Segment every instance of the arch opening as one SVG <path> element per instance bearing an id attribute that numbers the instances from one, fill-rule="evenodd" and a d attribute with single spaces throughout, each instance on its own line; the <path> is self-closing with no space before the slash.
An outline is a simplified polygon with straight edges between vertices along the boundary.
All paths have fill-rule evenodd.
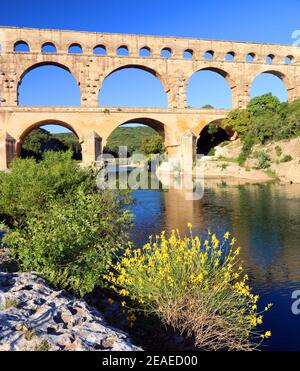
<path id="1" fill-rule="evenodd" d="M 226 55 L 225 60 L 228 62 L 233 62 L 235 59 L 235 54 L 232 50 L 230 53 L 229 51 Z"/>
<path id="2" fill-rule="evenodd" d="M 104 153 L 107 153 L 117 157 L 125 153 L 119 150 L 126 142 L 127 150 L 126 157 L 133 157 L 141 155 L 147 155 L 151 153 L 156 154 L 160 154 L 165 152 L 164 142 L 165 138 L 165 133 L 164 124 L 156 120 L 148 118 L 136 118 L 123 123 L 113 130 L 108 139 L 105 147 L 104 148 Z"/>
<path id="3" fill-rule="evenodd" d="M 117 49 L 117 55 L 120 56 L 129 56 L 129 50 L 127 46 L 123 45 L 121 46 Z"/>
<path id="4" fill-rule="evenodd" d="M 256 57 L 255 53 L 248 53 L 245 58 L 246 62 L 251 63 L 253 63 L 254 62 Z"/>
<path id="5" fill-rule="evenodd" d="M 197 142 L 197 154 L 208 156 L 213 156 L 215 152 L 215 148 L 219 145 L 224 142 L 228 142 L 230 139 L 230 137 L 226 131 L 220 127 L 221 122 L 218 120 L 206 125 L 201 132 Z"/>
<path id="6" fill-rule="evenodd" d="M 83 52 L 81 45 L 76 43 L 74 43 L 70 45 L 68 49 L 68 53 L 71 54 L 82 54 Z"/>
<path id="7" fill-rule="evenodd" d="M 49 151 L 58 152 L 62 152 L 71 151 L 73 159 L 80 161 L 82 160 L 82 150 L 77 133 L 75 132 L 71 126 L 63 122 L 57 121 L 44 121 L 34 124 L 27 129 L 22 134 L 17 145 L 17 155 L 21 158 L 33 158 L 38 161 L 43 159 L 45 152 Z"/>
<path id="8" fill-rule="evenodd" d="M 20 79 L 18 87 L 18 106 L 80 106 L 80 89 L 76 80 L 66 66 L 50 62 L 46 62 L 40 64 L 34 65 L 27 69 L 23 74 Z"/>
<path id="9" fill-rule="evenodd" d="M 232 109 L 232 92 L 230 87 L 232 83 L 227 72 L 216 68 L 205 68 L 207 69 L 202 69 L 194 73 L 189 80 L 187 88 L 187 103 L 189 108 L 205 108 Z"/>
<path id="10" fill-rule="evenodd" d="M 250 98 L 252 99 L 258 96 L 260 96 L 268 93 L 272 93 L 272 95 L 277 96 L 281 102 L 288 101 L 288 92 L 287 87 L 285 83 L 285 76 L 281 72 L 277 71 L 265 71 L 260 74 L 256 76 L 252 83 L 250 93 Z"/>
<path id="11" fill-rule="evenodd" d="M 151 55 L 151 49 L 148 47 L 142 47 L 144 48 L 140 48 L 139 55 L 141 57 L 150 57 Z"/>
<path id="12" fill-rule="evenodd" d="M 285 59 L 284 63 L 287 65 L 292 64 L 294 60 L 294 57 L 290 55 L 288 56 L 286 56 Z"/>
<path id="13" fill-rule="evenodd" d="M 30 52 L 30 49 L 28 43 L 24 41 L 20 40 L 21 41 L 17 41 L 14 45 L 14 52 L 22 52 L 22 53 L 26 52 Z"/>
<path id="14" fill-rule="evenodd" d="M 161 51 L 161 57 L 164 58 L 171 58 L 172 56 L 172 52 L 171 48 L 165 47 L 167 48 L 163 48 Z"/>
<path id="15" fill-rule="evenodd" d="M 41 48 L 42 53 L 56 53 L 57 51 L 56 47 L 53 43 L 49 42 L 42 44 L 42 50 Z"/>
<path id="16" fill-rule="evenodd" d="M 106 47 L 103 45 L 96 45 L 98 46 L 94 47 L 93 51 L 94 55 L 100 55 L 105 56 L 107 53 Z"/>
<path id="17" fill-rule="evenodd" d="M 204 54 L 204 59 L 208 61 L 209 61 L 213 60 L 214 56 L 214 51 L 210 50 L 208 52 L 207 50 Z"/>
<path id="18" fill-rule="evenodd" d="M 191 59 L 193 58 L 193 54 L 194 54 L 193 50 L 189 49 L 188 49 L 184 51 L 183 56 L 184 59 Z"/>
<path id="19" fill-rule="evenodd" d="M 106 107 L 123 107 L 168 108 L 168 98 L 163 85 L 160 80 L 159 76 L 155 71 L 143 66 L 130 65 L 124 66 L 110 73 L 105 79 L 99 93 L 99 106 Z"/>
<path id="20" fill-rule="evenodd" d="M 266 59 L 266 63 L 269 64 L 273 64 L 273 63 L 275 56 L 272 54 L 271 54 L 267 56 Z"/>

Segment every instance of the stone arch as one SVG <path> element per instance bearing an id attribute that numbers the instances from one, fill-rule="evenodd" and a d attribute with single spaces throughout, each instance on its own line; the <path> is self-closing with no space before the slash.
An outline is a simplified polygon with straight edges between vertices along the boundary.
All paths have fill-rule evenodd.
<path id="1" fill-rule="evenodd" d="M 93 49 L 93 54 L 95 55 L 99 55 L 104 56 L 108 53 L 107 52 L 106 46 L 102 44 L 100 44 L 96 45 Z"/>
<path id="2" fill-rule="evenodd" d="M 68 129 L 75 134 L 78 139 L 80 145 L 82 146 L 83 142 L 84 142 L 84 138 L 82 134 L 77 128 L 75 130 L 74 126 L 64 121 L 54 119 L 50 119 L 48 120 L 44 120 L 33 123 L 25 127 L 24 129 L 24 126 L 16 136 L 16 156 L 19 157 L 20 155 L 22 145 L 24 140 L 28 134 L 34 130 L 39 128 L 42 126 L 51 125 L 55 125 L 63 127 L 67 129 Z"/>
<path id="3" fill-rule="evenodd" d="M 83 54 L 83 50 L 81 45 L 78 43 L 73 43 L 69 45 L 68 49 L 68 53 L 71 54 Z"/>
<path id="4" fill-rule="evenodd" d="M 17 96 L 17 103 L 19 100 L 19 89 L 23 79 L 27 74 L 36 69 L 43 66 L 54 66 L 62 69 L 68 72 L 75 80 L 77 85 L 80 86 L 80 85 L 79 81 L 74 72 L 67 64 L 63 64 L 50 59 L 47 61 L 41 62 L 28 65 L 21 73 L 17 79 L 17 90 L 16 88 Z M 79 91 L 79 96 L 80 94 L 80 89 Z"/>
<path id="5" fill-rule="evenodd" d="M 258 73 L 255 76 L 252 80 L 250 85 L 250 89 L 249 93 L 251 93 L 251 90 L 255 81 L 260 75 L 267 74 L 272 75 L 280 79 L 285 87 L 288 94 L 288 101 L 292 101 L 295 97 L 296 91 L 296 86 L 290 78 L 283 72 L 279 70 L 270 69 L 266 68 L 267 69 L 263 69 Z"/>
<path id="6" fill-rule="evenodd" d="M 119 56 L 123 56 L 125 57 L 130 55 L 129 49 L 127 45 L 121 45 L 117 48 L 116 53 Z"/>
<path id="7" fill-rule="evenodd" d="M 169 135 L 168 134 L 168 130 L 166 124 L 161 121 L 158 120 L 150 117 L 140 116 L 136 116 L 138 117 L 133 117 L 129 119 L 126 119 L 120 123 L 120 121 L 117 121 L 109 127 L 106 131 L 104 136 L 102 136 L 103 138 L 103 145 L 105 146 L 107 143 L 108 138 L 110 137 L 115 130 L 125 125 L 134 124 L 139 124 L 147 126 L 151 128 L 156 131 L 159 135 L 161 135 L 165 142 L 166 143 L 167 143 Z M 126 143 L 123 144 L 126 145 Z"/>
<path id="8" fill-rule="evenodd" d="M 57 49 L 54 43 L 52 42 L 46 42 L 42 44 L 41 51 L 43 53 L 57 53 Z M 48 51 L 44 50 L 48 47 L 52 48 L 52 51 Z"/>
<path id="9" fill-rule="evenodd" d="M 14 43 L 13 47 L 13 51 L 16 52 L 30 52 L 31 49 L 30 46 L 29 42 L 26 41 L 22 39 L 23 40 L 19 40 Z M 17 48 L 20 46 L 24 46 L 26 50 L 22 51 L 18 51 Z"/>
<path id="10" fill-rule="evenodd" d="M 146 65 L 138 64 L 125 64 L 111 70 L 104 74 L 101 86 L 99 90 L 99 92 L 98 97 L 101 94 L 103 86 L 103 82 L 109 77 L 115 73 L 126 69 L 135 69 L 147 72 L 153 76 L 161 83 L 163 90 L 166 94 L 169 92 L 169 86 L 168 81 L 164 78 L 162 74 L 161 74 L 155 69 Z"/>
<path id="11" fill-rule="evenodd" d="M 236 97 L 237 92 L 236 89 L 237 85 L 236 83 L 231 76 L 230 73 L 225 70 L 218 67 L 204 67 L 196 70 L 191 74 L 187 80 L 186 89 L 187 91 L 188 85 L 192 77 L 197 73 L 203 71 L 208 71 L 213 72 L 219 75 L 225 79 L 231 92 L 231 97 L 232 107 L 234 107 L 237 98 Z"/>
<path id="12" fill-rule="evenodd" d="M 147 46 L 144 46 L 140 48 L 139 51 L 139 56 L 142 57 L 151 57 L 151 52 L 152 54 L 151 48 Z"/>

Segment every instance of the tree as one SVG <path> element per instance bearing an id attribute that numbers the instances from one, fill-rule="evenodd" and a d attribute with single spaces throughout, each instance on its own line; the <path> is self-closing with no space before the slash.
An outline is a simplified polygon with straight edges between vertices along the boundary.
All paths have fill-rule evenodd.
<path id="1" fill-rule="evenodd" d="M 165 148 L 163 139 L 160 135 L 156 135 L 149 138 L 144 139 L 141 146 L 141 150 L 145 155 L 156 154 L 161 154 L 165 152 Z"/>
<path id="2" fill-rule="evenodd" d="M 255 116 L 257 116 L 268 111 L 276 112 L 280 109 L 281 103 L 277 97 L 272 95 L 272 93 L 268 93 L 268 94 L 253 98 L 250 102 L 247 108 L 248 112 L 254 115 Z"/>
<path id="3" fill-rule="evenodd" d="M 214 109 L 214 107 L 212 105 L 208 104 L 204 105 L 203 104 L 202 109 Z"/>
<path id="4" fill-rule="evenodd" d="M 246 135 L 246 134 L 251 126 L 253 120 L 253 116 L 248 110 L 244 110 L 238 109 L 229 113 L 229 115 L 224 119 L 223 124 L 224 128 L 230 128 L 237 132 L 238 134 L 242 136 Z"/>

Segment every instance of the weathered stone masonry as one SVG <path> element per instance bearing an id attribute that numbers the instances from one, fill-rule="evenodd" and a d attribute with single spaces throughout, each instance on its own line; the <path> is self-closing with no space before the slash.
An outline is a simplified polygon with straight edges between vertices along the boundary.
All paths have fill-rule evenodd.
<path id="1" fill-rule="evenodd" d="M 17 154 L 24 137 L 29 131 L 43 123 L 49 122 L 63 125 L 73 130 L 79 138 L 83 151 L 83 162 L 88 164 L 94 161 L 101 150 L 100 142 L 105 145 L 107 138 L 116 127 L 127 122 L 144 122 L 164 134 L 166 145 L 171 155 L 178 155 L 181 151 L 182 136 L 189 131 L 197 136 L 208 123 L 224 118 L 228 111 L 224 110 L 199 110 L 187 108 L 186 89 L 190 77 L 199 70 L 209 70 L 220 74 L 227 80 L 232 92 L 232 108 L 243 108 L 248 104 L 251 85 L 258 74 L 270 73 L 280 78 L 286 86 L 290 101 L 300 96 L 300 48 L 292 46 L 166 37 L 51 30 L 29 29 L 6 27 L 0 27 L 0 169 L 5 169 Z M 125 108 L 121 110 L 112 107 L 108 112 L 98 106 L 98 93 L 105 78 L 114 72 L 127 67 L 135 67 L 150 72 L 160 80 L 168 96 L 168 109 Z M 80 86 L 81 98 L 81 107 L 18 107 L 18 87 L 26 73 L 42 64 L 51 64 L 65 68 L 74 76 Z M 15 46 L 21 41 L 28 45 L 29 52 L 15 52 Z M 42 47 L 47 44 L 51 44 L 56 48 L 56 53 L 42 53 Z M 82 48 L 82 54 L 69 54 L 69 47 L 75 44 Z M 101 45 L 106 55 L 96 55 L 93 49 Z M 123 56 L 117 55 L 120 47 L 127 49 L 129 55 Z M 150 53 L 148 57 L 139 56 L 142 48 Z M 162 49 L 170 54 L 169 59 L 162 56 Z M 209 61 L 204 57 L 207 53 L 212 57 Z M 252 62 L 246 60 L 247 56 L 251 58 Z M 191 58 L 184 58 L 187 53 Z M 226 60 L 229 54 L 231 61 Z"/>

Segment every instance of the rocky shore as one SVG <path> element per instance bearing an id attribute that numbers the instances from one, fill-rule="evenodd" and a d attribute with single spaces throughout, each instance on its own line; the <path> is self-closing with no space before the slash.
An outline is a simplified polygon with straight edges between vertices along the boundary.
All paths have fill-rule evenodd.
<path id="1" fill-rule="evenodd" d="M 82 300 L 78 300 L 64 291 L 57 291 L 48 286 L 42 278 L 30 273 L 0 273 L 0 351 L 129 351 L 137 351 L 142 350 L 133 345 L 128 335 L 121 331 L 108 326 L 100 312 L 89 306 Z"/>

